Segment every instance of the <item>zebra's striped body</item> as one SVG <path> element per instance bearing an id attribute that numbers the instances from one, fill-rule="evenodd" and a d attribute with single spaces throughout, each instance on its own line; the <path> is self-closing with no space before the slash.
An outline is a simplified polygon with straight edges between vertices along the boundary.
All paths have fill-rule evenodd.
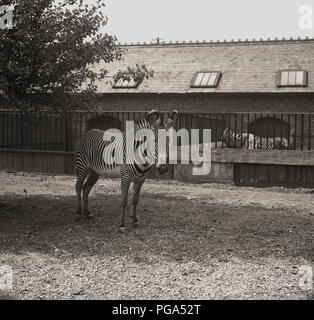
<path id="1" fill-rule="evenodd" d="M 226 143 L 228 147 L 233 148 L 243 148 L 252 150 L 255 149 L 288 149 L 289 146 L 288 139 L 283 137 L 262 137 L 256 136 L 250 133 L 234 134 L 236 133 L 232 130 L 228 128 L 224 131 L 222 139 L 224 143 Z"/>
<path id="2" fill-rule="evenodd" d="M 152 164 L 145 163 L 142 159 L 135 160 L 130 163 L 126 162 L 126 151 L 130 146 L 127 145 L 126 132 L 114 141 L 104 141 L 104 131 L 94 129 L 87 132 L 78 142 L 76 146 L 75 157 L 75 168 L 77 175 L 76 189 L 77 197 L 77 213 L 82 214 L 88 217 L 92 216 L 88 209 L 88 197 L 89 193 L 101 175 L 120 166 L 121 188 L 122 197 L 121 202 L 121 217 L 120 228 L 125 229 L 124 219 L 128 196 L 129 187 L 132 182 L 134 187 L 133 200 L 132 221 L 135 226 L 138 222 L 136 212 L 136 208 L 138 201 L 141 188 L 145 180 L 145 173 L 151 169 Z M 145 119 L 138 122 L 135 128 L 135 132 L 141 129 L 151 129 L 156 133 L 157 129 L 162 128 L 168 129 L 171 121 L 165 122 L 158 111 L 154 110 L 147 114 Z M 156 143 L 153 151 L 158 170 L 161 174 L 167 171 L 167 165 L 158 165 L 158 144 Z M 123 156 L 123 164 L 118 164 L 108 160 L 113 156 L 119 154 Z M 83 210 L 81 207 L 81 193 L 83 189 Z M 171 115 L 178 114 L 175 110 Z M 134 145 L 135 150 L 139 145 Z"/>

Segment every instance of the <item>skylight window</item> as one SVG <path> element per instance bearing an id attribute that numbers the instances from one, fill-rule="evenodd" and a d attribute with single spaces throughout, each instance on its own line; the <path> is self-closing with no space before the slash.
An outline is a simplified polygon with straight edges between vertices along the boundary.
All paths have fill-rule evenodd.
<path id="1" fill-rule="evenodd" d="M 139 86 L 140 81 L 135 81 L 132 77 L 130 80 L 126 80 L 121 78 L 122 79 L 120 79 L 114 83 L 112 87 L 115 89 L 124 88 L 137 88 L 138 84 Z"/>
<path id="2" fill-rule="evenodd" d="M 210 88 L 217 87 L 220 79 L 221 73 L 221 72 L 214 71 L 212 72 L 197 72 L 194 76 L 192 80 L 191 87 L 194 88 Z"/>
<path id="3" fill-rule="evenodd" d="M 303 87 L 307 86 L 307 73 L 306 71 L 288 70 L 284 70 L 286 71 L 282 71 L 279 73 L 279 77 L 278 86 L 281 87 Z"/>

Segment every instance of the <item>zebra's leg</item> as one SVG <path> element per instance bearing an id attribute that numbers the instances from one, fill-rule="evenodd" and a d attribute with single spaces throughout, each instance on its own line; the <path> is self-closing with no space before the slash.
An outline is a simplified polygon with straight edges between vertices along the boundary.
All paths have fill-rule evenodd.
<path id="1" fill-rule="evenodd" d="M 93 216 L 88 210 L 88 196 L 91 190 L 95 184 L 98 180 L 99 179 L 99 175 L 93 171 L 91 171 L 86 181 L 83 186 L 83 215 L 84 215 L 88 218 L 94 217 Z"/>
<path id="2" fill-rule="evenodd" d="M 139 201 L 139 197 L 141 189 L 142 186 L 145 181 L 145 178 L 143 178 L 133 182 L 133 198 L 132 217 L 132 223 L 134 227 L 138 226 L 138 221 L 136 213 L 137 206 Z"/>
<path id="3" fill-rule="evenodd" d="M 131 183 L 131 179 L 129 177 L 125 177 L 121 176 L 121 203 L 120 222 L 120 231 L 122 231 L 122 233 L 125 229 L 125 213 L 127 206 L 128 200 L 128 196 L 129 188 Z"/>
<path id="4" fill-rule="evenodd" d="M 77 209 L 76 213 L 79 215 L 81 215 L 81 195 L 83 184 L 86 178 L 87 174 L 87 170 L 85 169 L 86 170 L 77 171 L 77 180 L 76 185 L 77 203 Z"/>

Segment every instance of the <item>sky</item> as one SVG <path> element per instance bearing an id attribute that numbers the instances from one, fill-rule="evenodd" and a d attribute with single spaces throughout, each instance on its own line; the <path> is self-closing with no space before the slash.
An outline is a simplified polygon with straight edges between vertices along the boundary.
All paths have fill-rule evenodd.
<path id="1" fill-rule="evenodd" d="M 128 42 L 150 42 L 158 37 L 166 41 L 189 41 L 245 39 L 260 39 L 290 37 L 314 37 L 314 25 L 309 29 L 301 29 L 298 24 L 302 14 L 298 13 L 301 6 L 306 5 L 311 7 L 314 15 L 314 0 L 105 0 L 106 5 L 105 12 L 109 19 L 108 23 L 103 32 L 116 35 L 121 43 Z"/>

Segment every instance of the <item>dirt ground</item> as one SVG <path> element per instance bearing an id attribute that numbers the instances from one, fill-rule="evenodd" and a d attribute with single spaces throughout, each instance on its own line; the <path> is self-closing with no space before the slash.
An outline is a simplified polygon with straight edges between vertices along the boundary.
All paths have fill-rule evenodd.
<path id="1" fill-rule="evenodd" d="M 150 180 L 145 183 L 138 210 L 141 225 L 136 229 L 132 228 L 128 216 L 126 234 L 118 233 L 119 213 L 119 181 L 115 179 L 101 179 L 91 193 L 90 207 L 96 218 L 92 220 L 78 219 L 74 214 L 76 201 L 74 190 L 75 179 L 71 176 L 54 176 L 1 172 L 0 177 L 0 265 L 11 265 L 14 273 L 13 289 L 0 294 L 21 299 L 313 299 L 313 291 L 300 290 L 298 268 L 303 265 L 314 264 L 314 194 L 308 189 L 266 188 L 262 189 L 219 184 L 190 185 L 182 183 Z"/>

